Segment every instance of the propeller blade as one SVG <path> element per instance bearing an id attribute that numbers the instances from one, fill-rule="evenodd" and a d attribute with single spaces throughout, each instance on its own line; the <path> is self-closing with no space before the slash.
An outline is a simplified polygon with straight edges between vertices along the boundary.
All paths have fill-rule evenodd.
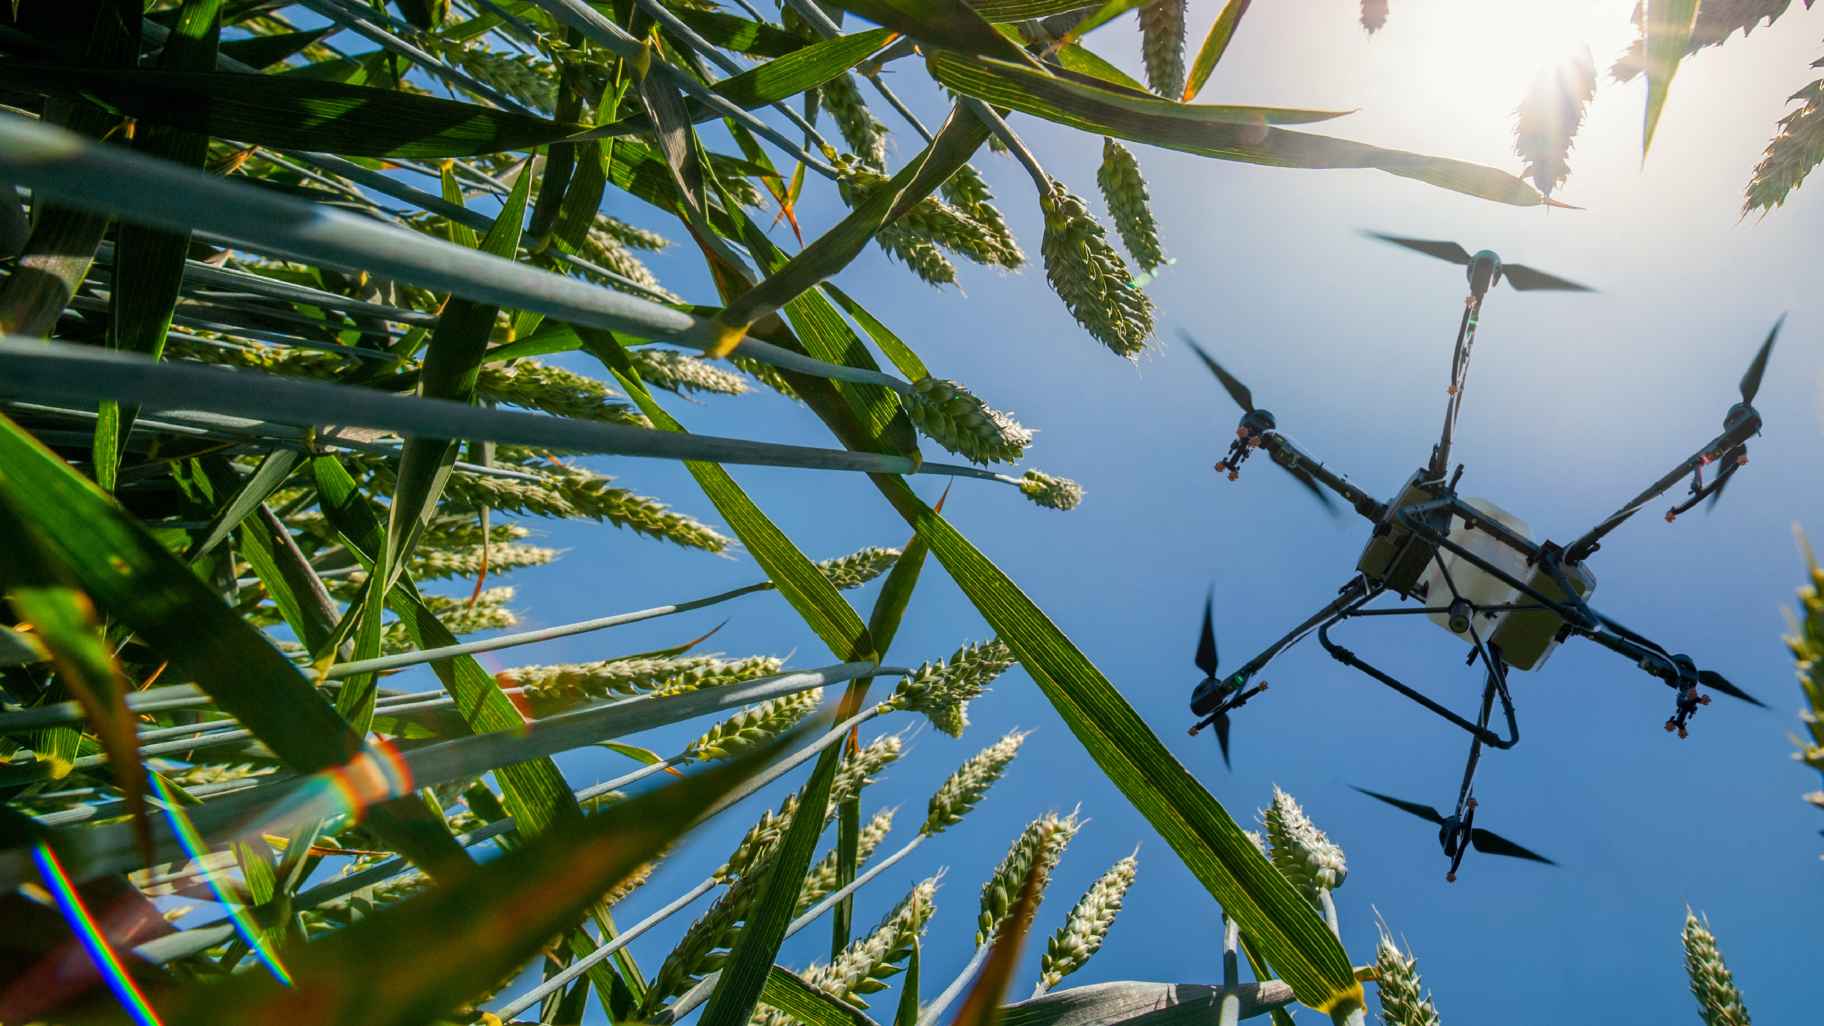
<path id="1" fill-rule="evenodd" d="M 1758 392 L 1771 349 L 1776 340 L 1785 318 L 1783 313 L 1757 354 L 1740 383 L 1740 390 L 1744 403 L 1752 404 L 1754 397 Z"/>
<path id="2" fill-rule="evenodd" d="M 1275 463 L 1285 469 L 1317 498 L 1332 516 L 1339 516 L 1342 512 L 1331 496 L 1308 472 L 1301 468 L 1288 468 Z"/>
<path id="3" fill-rule="evenodd" d="M 1502 264 L 1502 275 L 1513 288 L 1520 291 L 1545 290 L 1593 292 L 1592 288 L 1550 275 L 1522 265 L 1514 264 Z"/>
<path id="4" fill-rule="evenodd" d="M 1229 747 L 1230 717 L 1225 713 L 1216 717 L 1213 722 L 1214 732 L 1219 743 L 1226 768 L 1232 770 Z"/>
<path id="5" fill-rule="evenodd" d="M 1698 674 L 1698 679 L 1700 684 L 1713 690 L 1751 703 L 1762 708 L 1768 708 L 1765 704 L 1734 685 L 1719 673 L 1708 670 L 1701 670 Z"/>
<path id="6" fill-rule="evenodd" d="M 1418 817 L 1439 825 L 1444 824 L 1444 817 L 1432 807 L 1398 799 L 1351 785 L 1353 789 L 1389 804 Z"/>
<path id="7" fill-rule="evenodd" d="M 1470 830 L 1470 842 L 1476 850 L 1487 854 L 1514 857 L 1537 861 L 1550 865 L 1558 865 L 1552 860 L 1542 856 L 1488 831 L 1478 828 Z"/>
<path id="8" fill-rule="evenodd" d="M 1180 328 L 1179 335 L 1197 354 L 1214 374 L 1237 404 L 1243 409 L 1244 413 L 1251 413 L 1255 409 L 1250 390 L 1225 370 L 1201 348 L 1188 332 Z"/>
<path id="9" fill-rule="evenodd" d="M 1469 265 L 1472 260 L 1471 255 L 1458 244 L 1454 242 L 1437 240 L 1423 240 L 1364 231 L 1365 236 L 1407 248 L 1459 265 Z"/>
<path id="10" fill-rule="evenodd" d="M 1195 658 L 1196 665 L 1208 677 L 1215 678 L 1218 665 L 1218 654 L 1213 623 L 1213 587 L 1210 596 L 1206 598 L 1206 607 L 1200 639 Z"/>
<path id="11" fill-rule="evenodd" d="M 1747 455 L 1745 444 L 1739 444 L 1726 453 L 1722 459 L 1723 466 L 1713 482 L 1706 509 L 1706 514 L 1713 510 L 1727 485 L 1727 482 L 1739 467 L 1738 458 Z"/>

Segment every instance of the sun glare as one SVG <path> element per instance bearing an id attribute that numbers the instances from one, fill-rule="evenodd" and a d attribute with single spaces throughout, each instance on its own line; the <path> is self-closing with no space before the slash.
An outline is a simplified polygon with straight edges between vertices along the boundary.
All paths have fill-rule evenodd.
<path id="1" fill-rule="evenodd" d="M 1501 135 L 1510 131 L 1515 105 L 1544 68 L 1582 56 L 1586 48 L 1602 75 L 1636 36 L 1630 18 L 1634 0 L 1541 0 L 1519 5 L 1488 0 L 1452 0 L 1433 4 L 1411 16 L 1411 34 L 1403 36 L 1387 31 L 1373 42 L 1405 45 L 1388 57 L 1406 69 L 1394 88 L 1407 95 L 1401 109 L 1426 112 L 1431 117 L 1455 126 L 1478 125 Z"/>

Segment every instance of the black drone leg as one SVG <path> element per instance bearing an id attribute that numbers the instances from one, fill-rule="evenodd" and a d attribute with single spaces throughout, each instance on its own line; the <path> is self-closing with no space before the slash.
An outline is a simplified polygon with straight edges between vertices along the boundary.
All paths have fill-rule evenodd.
<path id="1" fill-rule="evenodd" d="M 1455 882 L 1457 871 L 1470 845 L 1471 832 L 1476 804 L 1473 796 L 1465 799 L 1454 853 L 1451 856 L 1452 861 L 1446 877 L 1447 882 Z"/>
<path id="2" fill-rule="evenodd" d="M 1506 668 L 1500 657 L 1499 647 L 1488 645 L 1472 632 L 1472 636 L 1486 668 L 1487 677 L 1477 722 L 1478 732 L 1472 734 L 1472 742 L 1461 785 L 1454 819 L 1458 824 L 1453 848 L 1449 853 L 1452 861 L 1446 878 L 1448 882 L 1455 882 L 1457 871 L 1471 843 L 1473 819 L 1478 804 L 1473 796 L 1473 783 L 1483 745 L 1483 736 L 1487 734 L 1495 699 L 1500 696 L 1509 725 L 1510 739 L 1505 748 L 1517 743 L 1518 734 L 1513 707 L 1506 683 Z"/>
<path id="3" fill-rule="evenodd" d="M 1481 734 L 1474 734 L 1460 789 L 1457 810 L 1461 814 L 1470 798 L 1475 773 L 1478 767 L 1483 743 Z M 1491 717 L 1496 690 L 1494 674 L 1490 673 L 1484 692 L 1481 708 L 1477 723 L 1479 730 L 1485 732 Z"/>

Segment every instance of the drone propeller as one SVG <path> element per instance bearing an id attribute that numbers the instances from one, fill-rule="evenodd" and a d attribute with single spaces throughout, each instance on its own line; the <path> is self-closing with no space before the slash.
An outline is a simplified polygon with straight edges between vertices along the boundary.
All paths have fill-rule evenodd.
<path id="1" fill-rule="evenodd" d="M 1194 661 L 1199 670 L 1203 672 L 1207 681 L 1213 681 L 1216 677 L 1219 661 L 1218 651 L 1213 622 L 1213 587 L 1206 599 L 1206 607 L 1199 641 Z M 1231 723 L 1227 711 L 1223 710 L 1215 713 L 1210 722 L 1220 747 L 1226 768 L 1231 768 L 1229 739 Z"/>
<path id="2" fill-rule="evenodd" d="M 1763 708 L 1768 708 L 1763 703 L 1731 683 L 1719 673 L 1709 670 L 1700 670 L 1697 675 L 1700 684 L 1720 693 L 1746 701 Z"/>
<path id="3" fill-rule="evenodd" d="M 1218 653 L 1213 624 L 1213 587 L 1210 594 L 1206 599 L 1206 607 L 1200 639 L 1195 658 L 1195 664 L 1208 677 L 1213 678 L 1216 674 L 1219 663 Z"/>
<path id="4" fill-rule="evenodd" d="M 1596 291 L 1589 287 L 1538 271 L 1524 265 L 1504 263 L 1502 269 L 1503 277 L 1511 287 L 1519 291 L 1547 290 L 1589 292 Z"/>
<path id="5" fill-rule="evenodd" d="M 1477 851 L 1489 854 L 1527 859 L 1555 865 L 1553 861 L 1484 829 L 1472 828 L 1469 832 L 1469 844 Z M 1435 808 L 1417 803 L 1406 801 L 1358 787 L 1352 787 L 1356 790 L 1441 827 L 1446 826 L 1446 819 Z"/>
<path id="6" fill-rule="evenodd" d="M 1242 409 L 1244 413 L 1253 413 L 1256 409 L 1249 389 L 1224 369 L 1204 351 L 1187 331 L 1180 329 L 1179 335 L 1197 354 L 1218 379 L 1225 389 Z"/>
<path id="7" fill-rule="evenodd" d="M 1264 417 L 1268 427 L 1272 426 L 1271 414 L 1260 410 L 1254 404 L 1250 389 L 1219 365 L 1195 340 L 1187 331 L 1180 329 L 1179 336 L 1200 358 L 1217 378 L 1227 392 L 1243 411 L 1245 420 L 1258 414 Z M 1326 507 L 1333 516 L 1339 515 L 1341 510 L 1330 496 L 1305 469 L 1280 465 Z"/>
<path id="8" fill-rule="evenodd" d="M 1446 819 L 1432 807 L 1406 801 L 1351 785 L 1353 789 L 1384 802 L 1434 824 L 1443 825 Z"/>
<path id="9" fill-rule="evenodd" d="M 1783 324 L 1786 315 L 1782 314 L 1739 383 L 1743 404 L 1752 404 L 1754 397 L 1758 392 L 1771 351 Z"/>
<path id="10" fill-rule="evenodd" d="M 1550 865 L 1557 865 L 1554 861 L 1531 851 L 1486 830 L 1475 828 L 1470 831 L 1470 841 L 1475 850 L 1487 854 L 1507 856 L 1537 861 Z"/>
<path id="11" fill-rule="evenodd" d="M 1500 262 L 1499 273 L 1514 289 L 1521 291 L 1547 290 L 1591 292 L 1591 288 L 1522 265 Z M 1374 232 L 1362 232 L 1368 237 L 1404 247 L 1458 265 L 1470 265 L 1477 259 L 1460 245 L 1452 241 L 1415 239 Z"/>
<path id="12" fill-rule="evenodd" d="M 1469 265 L 1472 261 L 1472 256 L 1460 245 L 1454 242 L 1437 240 L 1424 240 L 1388 235 L 1376 232 L 1362 232 L 1366 236 L 1397 245 L 1459 265 Z"/>

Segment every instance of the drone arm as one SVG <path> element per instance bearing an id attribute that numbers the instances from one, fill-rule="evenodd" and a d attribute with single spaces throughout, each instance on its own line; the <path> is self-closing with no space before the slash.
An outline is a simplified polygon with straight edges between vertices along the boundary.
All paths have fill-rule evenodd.
<path id="1" fill-rule="evenodd" d="M 1629 639 L 1612 633 L 1591 628 L 1573 627 L 1575 633 L 1635 662 L 1643 671 L 1674 684 L 1678 678 L 1677 670 L 1663 654 Z"/>
<path id="2" fill-rule="evenodd" d="M 1378 522 L 1385 514 L 1386 506 L 1346 479 L 1331 471 L 1322 463 L 1301 450 L 1296 443 L 1277 431 L 1267 431 L 1260 435 L 1261 447 L 1267 450 L 1274 461 L 1292 470 L 1301 470 L 1351 504 L 1356 511 L 1373 522 Z"/>
<path id="3" fill-rule="evenodd" d="M 1240 668 L 1229 680 L 1242 685 L 1280 653 L 1351 605 L 1368 599 L 1379 593 L 1377 589 L 1369 590 L 1363 579 L 1358 576 L 1345 585 L 1336 599 Z"/>
<path id="4" fill-rule="evenodd" d="M 1464 380 L 1466 376 L 1469 352 L 1474 342 L 1474 334 L 1482 296 L 1477 295 L 1466 305 L 1454 347 L 1449 398 L 1440 441 L 1434 451 L 1431 469 L 1433 478 L 1441 478 L 1448 471 L 1453 445 L 1454 428 L 1461 405 Z"/>
<path id="5" fill-rule="evenodd" d="M 1596 550 L 1601 539 L 1629 518 L 1647 503 L 1661 495 L 1695 469 L 1715 461 L 1759 431 L 1762 425 L 1759 415 L 1751 410 L 1749 414 L 1653 484 L 1634 499 L 1566 547 L 1566 560 L 1572 563 L 1580 562 Z"/>

